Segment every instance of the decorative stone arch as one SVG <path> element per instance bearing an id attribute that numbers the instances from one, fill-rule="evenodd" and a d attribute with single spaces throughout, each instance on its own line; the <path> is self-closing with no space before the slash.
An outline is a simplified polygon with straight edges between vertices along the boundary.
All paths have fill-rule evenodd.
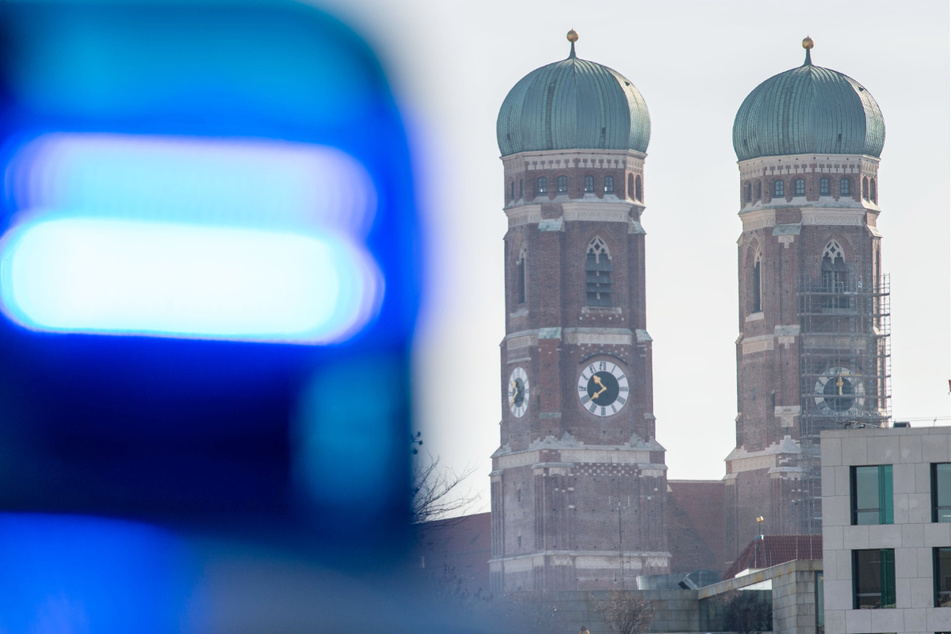
<path id="1" fill-rule="evenodd" d="M 823 293 L 822 306 L 826 308 L 847 308 L 849 299 L 845 294 L 849 289 L 850 280 L 846 256 L 846 251 L 841 245 L 838 239 L 832 238 L 826 244 L 822 252 L 820 268 L 821 274 L 821 292 Z"/>
<path id="2" fill-rule="evenodd" d="M 585 289 L 587 306 L 610 307 L 614 305 L 613 298 L 612 276 L 613 268 L 609 248 L 605 241 L 600 236 L 596 236 L 589 242 L 585 256 Z"/>

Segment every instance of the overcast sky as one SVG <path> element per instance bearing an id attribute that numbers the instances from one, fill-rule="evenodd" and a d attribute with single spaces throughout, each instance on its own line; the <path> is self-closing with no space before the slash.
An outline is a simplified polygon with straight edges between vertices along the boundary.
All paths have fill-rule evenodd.
<path id="1" fill-rule="evenodd" d="M 454 470 L 476 469 L 468 482 L 480 498 L 471 510 L 488 511 L 490 455 L 498 447 L 500 418 L 499 345 L 504 335 L 502 238 L 505 232 L 502 168 L 494 130 L 499 107 L 510 88 L 529 71 L 568 57 L 567 30 L 579 31 L 578 56 L 612 67 L 636 84 L 648 104 L 653 128 L 645 168 L 648 330 L 653 338 L 654 405 L 658 440 L 666 447 L 669 479 L 720 479 L 724 474 L 724 459 L 733 447 L 736 410 L 735 341 L 738 335 L 736 241 L 740 233 L 738 172 L 731 142 L 732 119 L 744 97 L 764 79 L 803 63 L 802 38 L 814 38 L 813 63 L 843 72 L 863 84 L 878 101 L 887 124 L 879 184 L 884 271 L 892 276 L 892 410 L 896 420 L 912 420 L 912 425 L 950 424 L 951 276 L 949 213 L 949 12 L 947 0 L 770 3 L 759 0 L 546 1 L 332 0 L 323 4 L 363 33 L 381 52 L 407 119 L 418 170 L 418 192 L 427 231 L 429 274 L 417 345 L 416 412 L 428 449 Z"/>

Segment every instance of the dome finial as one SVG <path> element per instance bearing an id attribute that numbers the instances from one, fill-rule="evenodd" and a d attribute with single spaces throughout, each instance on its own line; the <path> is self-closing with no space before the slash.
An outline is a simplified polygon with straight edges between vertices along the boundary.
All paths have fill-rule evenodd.
<path id="1" fill-rule="evenodd" d="M 814 42 L 812 38 L 808 35 L 803 39 L 802 44 L 803 48 L 806 49 L 806 55 L 805 60 L 803 65 L 812 65 L 811 54 L 811 50 L 814 46 Z"/>
<path id="2" fill-rule="evenodd" d="M 575 43 L 579 38 L 578 33 L 572 28 L 566 35 L 567 39 L 571 44 L 571 49 L 569 59 L 572 59 L 576 57 L 575 48 Z"/>

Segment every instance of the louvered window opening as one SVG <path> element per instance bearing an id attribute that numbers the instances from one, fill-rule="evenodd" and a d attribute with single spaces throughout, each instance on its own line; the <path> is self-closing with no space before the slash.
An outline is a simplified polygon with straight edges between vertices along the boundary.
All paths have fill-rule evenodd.
<path id="1" fill-rule="evenodd" d="M 586 302 L 588 306 L 607 307 L 612 307 L 612 288 L 611 273 L 613 269 L 610 259 L 605 253 L 595 253 L 589 252 L 586 257 Z"/>

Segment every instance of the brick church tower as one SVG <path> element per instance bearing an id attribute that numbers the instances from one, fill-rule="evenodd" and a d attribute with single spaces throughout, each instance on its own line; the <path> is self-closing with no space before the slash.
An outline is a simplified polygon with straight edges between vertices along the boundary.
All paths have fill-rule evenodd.
<path id="1" fill-rule="evenodd" d="M 727 458 L 725 488 L 728 556 L 735 556 L 757 533 L 757 516 L 765 517 L 763 530 L 770 534 L 821 534 L 818 434 L 820 430 L 884 424 L 888 419 L 888 284 L 881 271 L 878 193 L 878 167 L 886 133 L 879 106 L 867 90 L 849 76 L 811 64 L 812 39 L 804 39 L 805 64 L 767 79 L 749 94 L 738 111 L 733 128 L 734 147 L 739 163 L 742 232 L 738 240 L 740 336 L 736 343 L 738 412 L 736 423 L 736 447 Z"/>
<path id="2" fill-rule="evenodd" d="M 506 335 L 501 345 L 501 442 L 494 455 L 491 479 L 492 541 L 491 574 L 493 591 L 546 591 L 635 587 L 636 575 L 668 572 L 669 560 L 665 522 L 666 472 L 664 448 L 656 441 L 652 401 L 651 339 L 646 330 L 645 283 L 645 233 L 640 223 L 644 207 L 644 162 L 651 128 L 646 103 L 632 83 L 610 68 L 575 57 L 577 34 L 572 31 L 570 57 L 530 72 L 511 89 L 499 112 L 497 134 L 504 167 L 504 195 L 508 229 L 505 238 Z"/>

